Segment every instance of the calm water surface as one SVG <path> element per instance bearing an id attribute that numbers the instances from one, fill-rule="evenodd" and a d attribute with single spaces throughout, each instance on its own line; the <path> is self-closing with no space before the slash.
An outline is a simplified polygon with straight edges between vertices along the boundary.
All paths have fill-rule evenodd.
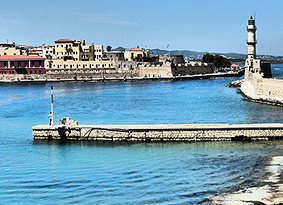
<path id="1" fill-rule="evenodd" d="M 0 85 L 0 194 L 1 204 L 203 204 L 206 197 L 221 192 L 236 190 L 245 184 L 249 174 L 260 156 L 283 155 L 283 142 L 279 141 L 269 142 L 253 142 L 249 143 L 233 142 L 162 143 L 114 143 L 108 142 L 92 143 L 88 142 L 64 143 L 33 142 L 32 137 L 31 126 L 48 123 L 48 114 L 50 110 L 50 84 L 44 85 Z M 94 84 L 88 83 L 54 84 L 54 99 L 55 123 L 61 118 L 68 116 L 82 124 L 126 124 L 225 123 L 235 124 L 252 123 L 283 123 L 283 108 L 248 102 L 236 93 L 236 89 L 223 87 L 234 79 L 213 79 L 209 80 L 179 81 L 175 82 L 149 82 Z M 283 65 L 273 65 L 273 71 L 274 77 L 283 77 Z"/>

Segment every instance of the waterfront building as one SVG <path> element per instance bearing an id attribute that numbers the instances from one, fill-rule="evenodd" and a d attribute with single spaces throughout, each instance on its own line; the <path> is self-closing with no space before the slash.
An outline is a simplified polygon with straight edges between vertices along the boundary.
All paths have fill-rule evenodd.
<path id="1" fill-rule="evenodd" d="M 103 45 L 94 45 L 94 56 L 95 60 L 101 60 L 103 55 Z"/>
<path id="2" fill-rule="evenodd" d="M 15 48 L 17 47 L 0 47 L 0 56 L 9 55 L 21 55 L 21 51 L 18 49 Z"/>
<path id="3" fill-rule="evenodd" d="M 57 58 L 57 59 L 67 61 L 67 60 L 78 61 L 80 60 L 80 51 L 82 50 L 81 46 L 81 42 L 77 42 L 72 40 L 66 39 L 60 39 L 55 41 L 55 54 Z"/>
<path id="4" fill-rule="evenodd" d="M 105 51 L 103 54 L 103 56 L 102 60 L 106 60 L 119 61 L 124 61 L 124 52 L 118 51 Z"/>
<path id="5" fill-rule="evenodd" d="M 0 74 L 4 75 L 23 74 L 45 74 L 45 58 L 37 56 L 16 55 L 5 55 L 0 57 Z"/>
<path id="6" fill-rule="evenodd" d="M 88 61 L 101 60 L 103 52 L 103 46 L 99 45 L 94 45 L 93 42 L 90 46 L 85 44 L 85 40 L 81 42 L 79 41 L 67 39 L 60 39 L 55 41 L 55 51 L 56 59 L 60 60 L 69 61 Z"/>
<path id="7" fill-rule="evenodd" d="M 44 46 L 43 49 L 42 57 L 46 58 L 47 59 L 56 59 L 55 50 L 55 46 Z"/>
<path id="8" fill-rule="evenodd" d="M 143 60 L 141 59 L 148 58 L 150 57 L 150 51 L 149 51 L 145 48 L 146 49 L 141 49 L 137 47 L 136 48 L 126 49 L 125 50 L 124 56 L 125 60 L 134 61 L 132 60 L 141 61 Z"/>
<path id="9" fill-rule="evenodd" d="M 83 61 L 94 61 L 95 57 L 94 56 L 94 46 L 93 42 L 92 45 L 85 45 L 85 41 L 84 40 L 82 45 L 81 43 L 81 45 L 80 60 Z"/>

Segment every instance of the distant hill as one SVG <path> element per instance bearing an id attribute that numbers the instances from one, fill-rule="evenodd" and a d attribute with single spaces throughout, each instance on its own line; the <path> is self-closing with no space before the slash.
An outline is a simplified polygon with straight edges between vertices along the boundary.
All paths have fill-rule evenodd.
<path id="1" fill-rule="evenodd" d="M 215 53 L 205 52 L 201 52 L 186 50 L 174 50 L 170 51 L 171 56 L 172 55 L 184 55 L 184 58 L 187 60 L 201 60 L 202 56 L 207 53 L 213 54 L 214 55 L 216 54 L 221 55 L 227 58 L 232 61 L 243 61 L 247 58 L 247 54 L 233 53 Z M 257 55 L 257 58 L 268 61 L 283 61 L 283 56 L 262 55 Z M 148 49 L 151 53 L 152 56 L 159 55 L 164 55 L 169 54 L 169 51 L 167 50 L 156 49 L 158 48 L 154 49 Z M 111 50 L 115 51 L 125 51 L 125 48 L 121 47 L 119 47 Z"/>

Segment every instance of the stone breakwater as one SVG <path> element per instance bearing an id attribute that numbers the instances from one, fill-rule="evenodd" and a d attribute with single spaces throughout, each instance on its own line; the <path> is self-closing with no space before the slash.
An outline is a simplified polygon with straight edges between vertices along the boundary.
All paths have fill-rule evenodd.
<path id="1" fill-rule="evenodd" d="M 218 124 L 185 124 L 181 125 L 77 125 L 73 126 L 67 125 L 57 125 L 53 126 L 45 125 L 40 125 L 32 127 L 34 140 L 77 140 L 94 141 L 98 140 L 111 141 L 187 141 L 240 141 L 245 140 L 249 141 L 256 140 L 266 140 L 281 139 L 283 136 L 283 124 L 256 124 L 240 125 Z"/>

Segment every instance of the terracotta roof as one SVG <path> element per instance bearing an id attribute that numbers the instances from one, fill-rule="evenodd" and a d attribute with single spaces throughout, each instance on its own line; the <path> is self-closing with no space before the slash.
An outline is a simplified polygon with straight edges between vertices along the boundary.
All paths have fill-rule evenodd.
<path id="1" fill-rule="evenodd" d="M 67 39 L 58 39 L 60 40 L 56 40 L 55 43 L 59 43 L 68 42 L 75 42 L 73 40 Z"/>
<path id="2" fill-rule="evenodd" d="M 31 60 L 36 59 L 40 60 L 44 60 L 46 58 L 38 56 L 34 56 L 18 55 L 3 55 L 5 56 L 1 56 L 0 59 L 1 60 L 20 60 L 24 59 Z"/>
<path id="3" fill-rule="evenodd" d="M 231 67 L 241 67 L 239 65 L 233 64 L 232 63 Z"/>
<path id="4" fill-rule="evenodd" d="M 125 49 L 125 51 L 143 51 L 143 49 L 137 48 L 134 48 L 130 49 Z"/>

